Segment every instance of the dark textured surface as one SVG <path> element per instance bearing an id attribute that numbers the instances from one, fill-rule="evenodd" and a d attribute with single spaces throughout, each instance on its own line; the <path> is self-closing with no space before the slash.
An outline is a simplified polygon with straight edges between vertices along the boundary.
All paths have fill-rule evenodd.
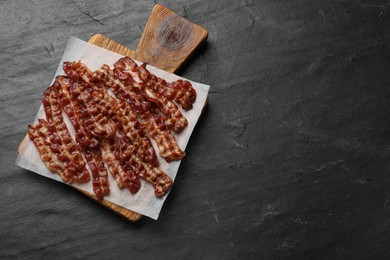
<path id="1" fill-rule="evenodd" d="M 153 1 L 60 1 L 36 0 L 24 1 L 2 0 L 0 4 L 0 148 L 1 164 L 0 187 L 0 257 L 28 259 L 78 258 L 103 259 L 118 257 L 177 259 L 264 259 L 293 257 L 297 259 L 374 259 L 390 257 L 389 245 L 390 241 L 390 116 L 390 73 L 390 2 L 383 0 L 329 1 L 318 0 L 220 1 L 161 1 L 167 6 L 209 30 L 208 43 L 179 74 L 194 80 L 211 84 L 209 106 L 193 135 L 176 182 L 157 222 L 144 217 L 139 223 L 129 223 L 68 187 L 14 166 L 17 148 L 38 108 L 41 94 L 51 81 L 69 36 L 73 35 L 86 40 L 95 33 L 102 33 L 135 50 L 153 5 Z"/>

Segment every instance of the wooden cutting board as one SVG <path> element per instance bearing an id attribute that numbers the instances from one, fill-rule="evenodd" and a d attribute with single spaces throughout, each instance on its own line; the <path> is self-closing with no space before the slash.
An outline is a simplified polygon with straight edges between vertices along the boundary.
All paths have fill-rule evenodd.
<path id="1" fill-rule="evenodd" d="M 207 39 L 208 31 L 202 27 L 180 16 L 171 10 L 157 3 L 153 8 L 150 16 L 136 51 L 131 50 L 109 38 L 100 34 L 93 35 L 88 42 L 101 47 L 149 64 L 169 72 L 175 73 L 194 52 L 199 45 Z M 106 200 L 99 201 L 95 195 L 76 188 L 78 190 L 99 203 L 130 221 L 138 221 L 142 215 L 122 207 Z M 19 147 L 20 148 L 24 140 L 23 140 Z"/>

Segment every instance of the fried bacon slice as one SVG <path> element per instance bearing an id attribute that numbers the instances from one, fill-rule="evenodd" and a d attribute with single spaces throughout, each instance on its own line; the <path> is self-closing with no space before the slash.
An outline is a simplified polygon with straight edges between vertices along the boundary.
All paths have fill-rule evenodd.
<path id="1" fill-rule="evenodd" d="M 163 121 L 159 121 L 162 119 L 154 114 L 146 114 L 141 117 L 141 122 L 147 129 L 148 134 L 155 140 L 161 156 L 169 163 L 176 160 L 180 160 L 185 157 L 185 152 L 181 150 L 176 141 L 174 136 L 166 128 Z"/>
<path id="2" fill-rule="evenodd" d="M 46 121 L 42 119 L 38 119 L 38 123 L 34 125 L 28 125 L 28 133 L 30 140 L 34 143 L 40 154 L 41 159 L 49 170 L 57 174 L 61 177 L 63 181 L 68 183 L 71 182 L 70 174 L 66 173 L 66 169 L 64 163 L 57 158 L 60 153 L 57 143 L 52 143 L 49 136 L 49 130 Z"/>
<path id="3" fill-rule="evenodd" d="M 104 196 L 109 194 L 110 190 L 107 170 L 104 164 L 102 153 L 100 147 L 96 148 L 82 149 L 87 162 L 92 174 L 93 179 L 92 182 L 93 190 L 96 196 L 99 200 L 103 200 Z"/>
<path id="4" fill-rule="evenodd" d="M 162 112 L 167 118 L 167 125 L 172 127 L 173 131 L 178 133 L 182 131 L 188 124 L 187 120 L 182 114 L 174 102 L 162 92 L 156 91 L 160 89 L 155 87 L 156 86 L 155 81 L 150 81 L 147 79 L 152 79 L 151 75 L 145 68 L 143 69 L 144 73 L 140 73 L 138 65 L 129 57 L 125 57 L 118 60 L 114 65 L 114 70 L 115 76 L 123 81 L 127 88 L 130 88 L 133 92 L 135 87 L 142 95 L 152 102 L 156 104 L 160 112 Z"/>
<path id="5" fill-rule="evenodd" d="M 132 194 L 136 193 L 140 187 L 140 182 L 139 180 L 132 170 L 128 171 L 128 169 L 123 169 L 120 163 L 121 158 L 115 154 L 115 141 L 113 140 L 103 139 L 100 144 L 103 154 L 104 160 L 108 167 L 110 172 L 115 179 L 119 188 L 121 189 L 128 188 Z"/>
<path id="6" fill-rule="evenodd" d="M 42 102 L 46 116 L 47 120 L 47 124 L 51 138 L 53 139 L 53 143 L 57 144 L 60 152 L 57 157 L 58 157 L 60 161 L 64 162 L 66 168 L 71 175 L 70 181 L 83 182 L 88 182 L 90 178 L 88 171 L 85 166 L 85 163 L 80 152 L 79 148 L 73 140 L 67 128 L 62 115 L 61 109 L 57 101 L 58 93 L 53 85 L 45 91 L 42 97 Z"/>
<path id="7" fill-rule="evenodd" d="M 159 110 L 167 116 L 167 125 L 172 126 L 172 130 L 177 133 L 179 133 L 188 125 L 188 121 L 187 120 L 182 114 L 176 105 L 170 99 L 163 95 L 149 88 L 146 88 L 145 91 L 147 94 L 148 99 L 152 101 L 157 104 Z"/>
<path id="8" fill-rule="evenodd" d="M 95 146 L 95 141 L 90 141 L 97 139 L 91 139 L 91 135 L 86 131 L 86 127 L 84 127 L 82 113 L 81 109 L 76 101 L 72 97 L 70 93 L 70 89 L 73 83 L 68 77 L 60 76 L 56 78 L 54 86 L 55 86 L 60 94 L 58 99 L 64 110 L 70 119 L 76 133 L 76 141 L 78 141 L 85 158 L 91 171 L 93 179 L 92 184 L 94 193 L 99 200 L 103 200 L 104 196 L 110 193 L 108 178 L 108 174 L 102 157 L 102 152 L 98 143 Z M 84 145 L 85 143 L 94 145 Z"/>
<path id="9" fill-rule="evenodd" d="M 83 82 L 83 81 L 91 85 L 92 84 L 93 74 L 86 65 L 79 61 L 77 62 L 64 62 L 63 66 L 63 70 L 64 70 L 68 77 L 77 82 Z"/>
<path id="10" fill-rule="evenodd" d="M 158 168 L 144 162 L 140 160 L 140 158 L 135 155 L 134 151 L 136 148 L 132 145 L 130 140 L 124 135 L 118 133 L 115 139 L 116 143 L 116 154 L 117 158 L 120 158 L 121 167 L 126 168 L 133 169 L 134 173 L 148 182 L 152 184 L 155 190 L 155 196 L 159 197 L 163 196 L 169 189 L 172 186 L 173 182 L 171 178 L 168 175 Z"/>
<path id="11" fill-rule="evenodd" d="M 181 104 L 183 109 L 188 110 L 192 109 L 193 104 L 196 99 L 196 92 L 189 81 L 180 79 L 169 84 L 165 85 L 166 81 L 153 75 L 151 81 L 157 83 L 153 86 L 159 87 L 157 91 L 165 93 L 166 96 L 170 97 L 177 102 Z"/>
<path id="12" fill-rule="evenodd" d="M 130 91 L 119 79 L 115 77 L 114 72 L 110 69 L 108 65 L 103 65 L 102 68 L 94 72 L 94 77 L 107 88 L 110 88 L 117 97 L 127 102 L 136 114 L 142 125 L 146 128 L 148 135 L 155 139 L 161 155 L 168 162 L 175 160 L 180 160 L 185 156 L 185 152 L 180 149 L 174 137 L 167 128 L 163 119 L 156 109 L 152 106 L 154 105 L 146 100 L 134 90 L 135 91 Z"/>

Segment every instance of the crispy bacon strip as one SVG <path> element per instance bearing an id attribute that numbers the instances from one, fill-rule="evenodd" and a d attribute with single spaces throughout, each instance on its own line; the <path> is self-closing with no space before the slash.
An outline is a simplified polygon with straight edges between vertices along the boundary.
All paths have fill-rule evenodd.
<path id="1" fill-rule="evenodd" d="M 119 133 L 116 137 L 117 146 L 116 148 L 116 152 L 121 159 L 121 164 L 123 168 L 128 167 L 132 169 L 137 175 L 152 184 L 155 190 L 155 196 L 159 197 L 163 196 L 169 189 L 173 183 L 172 179 L 166 174 L 158 168 L 146 163 L 142 162 L 133 152 L 135 148 L 127 137 Z"/>
<path id="2" fill-rule="evenodd" d="M 169 163 L 176 160 L 180 160 L 185 157 L 185 152 L 181 150 L 176 141 L 175 138 L 165 126 L 158 116 L 150 114 L 146 114 L 141 117 L 141 122 L 147 129 L 148 134 L 155 140 L 158 147 L 160 155 Z"/>
<path id="3" fill-rule="evenodd" d="M 57 173 L 61 177 L 64 182 L 70 182 L 69 174 L 65 174 L 65 166 L 63 162 L 59 160 L 57 156 L 60 152 L 56 143 L 52 143 L 50 140 L 48 127 L 46 121 L 42 119 L 38 119 L 38 123 L 35 125 L 28 125 L 28 132 L 30 140 L 32 140 L 39 152 L 42 160 L 50 171 Z"/>
<path id="4" fill-rule="evenodd" d="M 63 67 L 64 70 L 68 77 L 77 82 L 83 81 L 91 85 L 92 84 L 93 74 L 86 65 L 79 61 L 77 62 L 64 62 Z"/>
<path id="5" fill-rule="evenodd" d="M 192 86 L 190 82 L 186 80 L 181 80 L 181 79 L 173 82 L 166 85 L 165 84 L 164 80 L 160 78 L 156 78 L 152 77 L 151 81 L 152 81 L 156 82 L 155 86 L 158 87 L 158 91 L 164 93 L 165 93 L 166 96 L 170 97 L 177 102 L 181 104 L 183 109 L 189 110 L 193 107 L 192 106 L 196 99 L 197 95 L 195 90 Z"/>
<path id="6" fill-rule="evenodd" d="M 149 100 L 156 104 L 159 110 L 166 116 L 168 120 L 167 125 L 172 127 L 175 132 L 180 132 L 188 125 L 188 121 L 182 114 L 178 108 L 175 103 L 173 103 L 169 97 L 168 97 L 162 92 L 157 91 L 159 89 L 154 81 L 148 81 L 148 79 L 152 79 L 151 74 L 143 67 L 143 70 L 145 73 L 140 73 L 138 65 L 129 57 L 125 57 L 118 60 L 114 65 L 114 70 L 115 76 L 123 81 L 127 88 L 130 88 L 133 93 L 135 88 L 145 97 Z M 149 73 L 149 76 L 144 76 L 148 74 Z"/>
<path id="7" fill-rule="evenodd" d="M 44 93 L 42 97 L 42 102 L 45 112 L 48 124 L 49 131 L 52 137 L 54 143 L 58 144 L 59 151 L 61 156 L 58 158 L 64 163 L 66 168 L 71 175 L 72 181 L 81 182 L 88 182 L 90 178 L 88 171 L 85 166 L 85 163 L 79 150 L 78 147 L 73 140 L 67 128 L 62 115 L 61 109 L 57 101 L 58 93 L 54 85 L 47 89 Z"/>
<path id="8" fill-rule="evenodd" d="M 93 180 L 92 179 L 93 190 L 96 196 L 99 200 L 103 200 L 104 196 L 110 193 L 110 190 L 107 170 L 104 164 L 100 147 L 96 148 L 83 149 L 84 155 L 88 164 L 92 174 Z"/>
<path id="9" fill-rule="evenodd" d="M 101 141 L 101 147 L 103 154 L 104 160 L 108 167 L 110 172 L 115 179 L 119 188 L 121 189 L 128 188 L 132 194 L 136 193 L 140 187 L 140 182 L 139 180 L 132 170 L 130 171 L 123 169 L 120 163 L 120 159 L 115 154 L 115 142 L 116 141 L 112 140 L 105 139 Z"/>
<path id="10" fill-rule="evenodd" d="M 147 81 L 147 77 L 149 77 L 150 73 L 148 74 L 141 74 L 138 66 L 133 59 L 132 59 L 128 57 L 124 57 L 115 62 L 114 65 L 114 70 L 115 74 L 119 79 L 124 80 L 133 80 L 138 83 Z M 142 72 L 146 72 L 144 69 Z"/>
<path id="11" fill-rule="evenodd" d="M 117 97 L 129 103 L 134 112 L 136 113 L 141 123 L 147 130 L 148 135 L 155 139 L 161 155 L 164 158 L 169 162 L 182 159 L 185 155 L 185 154 L 177 144 L 175 139 L 167 128 L 161 116 L 156 109 L 153 109 L 153 105 L 149 102 L 146 102 L 142 96 L 133 91 L 129 91 L 119 79 L 115 78 L 113 71 L 109 67 L 108 65 L 103 65 L 101 69 L 94 72 L 94 78 L 104 84 L 106 88 L 110 88 Z"/>
<path id="12" fill-rule="evenodd" d="M 102 152 L 99 146 L 91 146 L 93 145 L 86 146 L 82 144 L 88 143 L 93 144 L 95 143 L 90 141 L 94 139 L 88 133 L 85 128 L 81 123 L 83 121 L 81 110 L 76 101 L 71 99 L 71 95 L 69 90 L 73 82 L 67 77 L 59 76 L 55 82 L 60 94 L 58 99 L 68 116 L 76 132 L 76 139 L 80 145 L 85 158 L 91 171 L 93 179 L 92 184 L 94 193 L 99 200 L 103 200 L 104 196 L 110 193 L 108 178 L 108 174 L 102 157 Z"/>
<path id="13" fill-rule="evenodd" d="M 176 105 L 170 99 L 163 95 L 157 92 L 150 88 L 146 88 L 145 92 L 149 100 L 151 100 L 155 103 L 157 104 L 159 110 L 167 116 L 168 125 L 172 125 L 173 126 L 172 130 L 177 133 L 179 133 L 188 125 L 188 121 L 187 120 L 182 114 Z"/>

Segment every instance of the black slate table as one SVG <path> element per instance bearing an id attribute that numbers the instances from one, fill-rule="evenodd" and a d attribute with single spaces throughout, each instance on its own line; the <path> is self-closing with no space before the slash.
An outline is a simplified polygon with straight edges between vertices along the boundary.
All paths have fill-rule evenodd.
<path id="1" fill-rule="evenodd" d="M 325 1 L 321 0 L 307 1 L 234 1 L 160 1 L 165 5 L 209 30 L 208 42 L 179 74 L 192 80 L 211 84 L 209 106 L 195 130 L 174 186 L 157 222 L 144 217 L 139 223 L 130 223 L 68 187 L 14 166 L 17 148 L 39 107 L 41 95 L 52 79 L 70 35 L 86 40 L 95 33 L 101 33 L 135 50 L 154 1 L 94 1 L 2 0 L 0 4 L 0 152 L 1 160 L 0 191 L 0 258 L 41 259 L 110 259 L 118 257 L 148 259 L 280 259 L 291 257 L 297 259 L 381 259 L 390 257 L 390 101 L 390 0 Z"/>

